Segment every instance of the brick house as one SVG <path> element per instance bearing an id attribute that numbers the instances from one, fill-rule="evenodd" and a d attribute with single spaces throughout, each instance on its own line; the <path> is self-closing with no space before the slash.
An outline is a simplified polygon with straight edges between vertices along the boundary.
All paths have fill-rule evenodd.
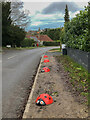
<path id="1" fill-rule="evenodd" d="M 39 45 L 43 45 L 43 42 L 46 41 L 53 42 L 53 40 L 49 37 L 46 35 L 27 35 L 26 38 L 30 38 L 35 40 Z"/>

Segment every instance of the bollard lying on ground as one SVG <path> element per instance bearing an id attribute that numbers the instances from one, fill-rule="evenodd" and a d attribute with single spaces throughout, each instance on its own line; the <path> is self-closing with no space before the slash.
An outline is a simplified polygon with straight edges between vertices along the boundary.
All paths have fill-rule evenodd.
<path id="1" fill-rule="evenodd" d="M 41 72 L 49 72 L 51 70 L 47 67 L 44 67 L 42 71 L 41 69 Z"/>
<path id="2" fill-rule="evenodd" d="M 47 58 L 49 56 L 45 55 L 44 54 L 44 58 Z"/>
<path id="3" fill-rule="evenodd" d="M 44 60 L 45 63 L 50 61 L 47 59 Z"/>
<path id="4" fill-rule="evenodd" d="M 35 100 L 36 105 L 42 106 L 52 104 L 53 103 L 53 99 L 52 98 L 49 94 L 44 93 L 40 95 L 39 95 L 36 100 L 36 102 Z"/>

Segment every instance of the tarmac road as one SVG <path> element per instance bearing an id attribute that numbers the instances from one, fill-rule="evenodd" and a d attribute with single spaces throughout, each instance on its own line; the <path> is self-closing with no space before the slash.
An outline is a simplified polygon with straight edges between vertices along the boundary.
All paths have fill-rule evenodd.
<path id="1" fill-rule="evenodd" d="M 32 79 L 35 74 L 36 69 L 38 66 L 40 60 L 40 56 L 48 50 L 50 49 L 57 48 L 55 47 L 46 47 L 44 48 L 39 48 L 28 50 L 12 50 L 4 51 L 3 55 L 2 56 L 2 118 L 20 118 L 22 115 L 26 102 L 27 101 L 31 86 L 32 86 L 33 79 Z"/>

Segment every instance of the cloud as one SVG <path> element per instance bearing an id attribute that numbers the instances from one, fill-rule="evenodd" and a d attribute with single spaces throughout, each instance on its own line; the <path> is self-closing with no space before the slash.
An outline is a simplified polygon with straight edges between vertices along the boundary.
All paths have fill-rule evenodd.
<path id="1" fill-rule="evenodd" d="M 73 2 L 55 2 L 51 4 L 42 10 L 42 14 L 47 14 L 60 13 L 60 12 L 63 13 L 65 12 L 66 3 L 68 6 L 69 11 L 74 12 L 79 11 L 77 10 L 81 10 L 80 9 L 77 4 L 76 4 Z"/>
<path id="2" fill-rule="evenodd" d="M 84 6 L 88 3 L 84 2 L 86 3 L 81 2 L 83 3 L 79 2 L 57 2 L 51 3 L 53 2 L 49 3 L 51 2 L 47 3 L 47 2 L 42 3 L 38 2 L 40 3 L 35 2 L 37 3 L 25 3 L 25 7 L 26 5 L 25 10 L 26 8 L 30 9 L 31 15 L 30 14 L 31 18 L 31 24 L 28 24 L 27 28 L 26 29 L 27 31 L 31 29 L 34 30 L 38 30 L 39 26 L 41 28 L 39 29 L 50 28 L 55 28 L 62 27 L 64 24 L 64 16 L 66 4 L 68 5 L 70 20 L 74 17 L 75 17 L 75 14 L 79 13 L 79 11 L 84 9 Z"/>
<path id="3" fill-rule="evenodd" d="M 39 21 L 35 21 L 37 22 L 32 23 L 32 26 L 37 26 L 43 23 Z"/>
<path id="4" fill-rule="evenodd" d="M 40 2 L 38 3 L 42 2 L 44 3 L 47 2 L 61 2 L 62 0 L 21 0 L 24 2 L 35 2 L 33 3 Z M 64 2 L 68 1 L 69 2 L 74 2 L 72 1 L 77 2 L 89 2 L 89 0 L 63 0 L 63 3 Z M 17 0 L 12 0 L 15 1 Z"/>
<path id="5" fill-rule="evenodd" d="M 30 29 L 33 30 L 38 30 L 39 26 L 41 28 L 39 29 L 52 28 L 57 28 L 62 27 L 64 23 L 62 22 L 54 22 L 52 23 L 48 23 L 46 24 L 44 23 L 40 25 L 34 26 L 28 26 L 26 29 L 26 31 L 29 31 Z"/>
<path id="6" fill-rule="evenodd" d="M 40 14 L 36 14 L 36 15 L 32 17 L 31 26 L 35 26 L 34 25 L 36 26 L 42 24 L 40 25 L 44 24 L 48 24 L 56 22 L 64 22 L 64 19 L 63 14 L 44 14 L 38 13 Z"/>
<path id="7" fill-rule="evenodd" d="M 31 29 L 36 29 L 37 28 L 38 30 L 39 26 L 42 30 L 43 28 L 44 27 L 49 28 L 51 24 L 51 28 L 55 28 L 55 25 L 57 28 L 59 23 L 62 27 L 62 23 L 64 23 L 64 14 L 61 13 L 57 14 L 59 13 L 51 14 L 43 14 L 39 12 L 38 15 L 36 12 L 36 15 L 32 16 L 32 20 L 31 18 L 32 22 L 31 20 L 31 26 L 30 24 Z M 70 19 L 76 16 L 74 15 L 80 11 L 75 11 L 77 12 L 73 13 L 70 11 L 69 10 Z"/>
<path id="8" fill-rule="evenodd" d="M 24 5 L 24 9 L 28 9 L 30 11 L 31 15 L 32 16 L 39 13 L 40 12 L 50 4 L 51 3 L 44 2 L 46 3 L 40 2 L 29 2 L 31 1 L 27 2 L 25 0 Z"/>
<path id="9" fill-rule="evenodd" d="M 41 13 L 37 14 L 31 17 L 32 21 L 38 21 L 38 20 L 42 21 L 46 20 L 50 21 L 58 19 L 63 19 L 63 15 L 64 16 L 62 13 L 56 14 L 44 14 Z"/>
<path id="10" fill-rule="evenodd" d="M 73 13 L 70 11 L 69 14 L 71 19 L 77 16 L 75 15 L 81 12 L 79 11 L 77 11 Z"/>

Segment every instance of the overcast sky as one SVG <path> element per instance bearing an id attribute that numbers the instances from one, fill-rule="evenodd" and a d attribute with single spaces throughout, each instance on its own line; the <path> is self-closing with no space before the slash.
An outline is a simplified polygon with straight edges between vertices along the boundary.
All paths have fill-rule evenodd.
<path id="1" fill-rule="evenodd" d="M 41 28 L 39 29 L 50 28 L 55 28 L 62 27 L 64 23 L 64 17 L 66 3 L 68 6 L 70 18 L 71 20 L 74 16 L 75 18 L 75 14 L 79 13 L 80 10 L 84 10 L 84 6 L 86 6 L 88 4 L 89 0 L 36 0 L 38 1 L 34 0 L 22 0 L 24 3 L 24 8 L 25 10 L 29 10 L 30 12 L 31 19 L 31 23 L 29 23 L 26 29 L 27 31 L 30 30 L 38 30 L 39 26 Z"/>

